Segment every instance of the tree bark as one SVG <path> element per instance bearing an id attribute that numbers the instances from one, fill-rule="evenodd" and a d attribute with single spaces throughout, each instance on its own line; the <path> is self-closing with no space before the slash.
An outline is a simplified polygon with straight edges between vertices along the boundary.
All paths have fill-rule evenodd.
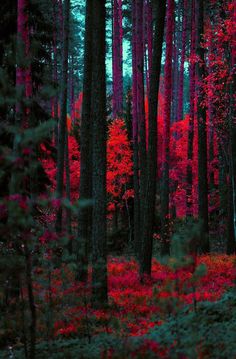
<path id="1" fill-rule="evenodd" d="M 136 21 L 137 19 L 136 28 L 136 55 L 137 87 L 137 105 L 138 127 L 138 138 L 139 160 L 139 166 L 140 170 L 139 179 L 139 191 L 140 189 L 139 198 L 140 202 L 139 206 L 140 214 L 141 227 L 142 229 L 143 209 L 144 200 L 145 192 L 146 170 L 146 126 L 145 122 L 144 99 L 144 50 L 143 19 L 143 0 L 136 0 Z M 138 257 L 140 257 L 141 251 L 141 231 L 139 234 Z"/>
<path id="2" fill-rule="evenodd" d="M 66 123 L 67 117 L 67 103 L 68 81 L 68 60 L 69 38 L 69 30 L 70 8 L 70 0 L 65 0 L 64 6 L 64 20 L 63 43 L 63 50 L 62 73 L 62 83 L 61 106 L 61 112 L 59 126 L 58 140 L 57 163 L 57 173 L 56 194 L 57 198 L 61 199 L 63 198 L 64 180 L 64 171 L 65 149 Z M 56 230 L 59 234 L 62 229 L 62 208 L 61 205 L 57 212 L 56 225 Z"/>
<path id="3" fill-rule="evenodd" d="M 136 29 L 137 24 L 136 11 L 136 0 L 134 0 L 132 4 L 132 125 L 133 147 L 133 153 L 134 173 L 133 177 L 134 185 L 134 229 L 134 247 L 135 255 L 138 256 L 138 252 L 140 247 L 140 211 L 139 188 L 139 156 L 138 133 L 138 120 L 137 97 L 137 67 L 136 44 L 137 40 Z"/>
<path id="4" fill-rule="evenodd" d="M 204 95 L 203 83 L 205 76 L 205 53 L 204 49 L 201 44 L 203 40 L 204 30 L 204 0 L 199 0 L 197 3 L 198 15 L 197 38 L 197 55 L 199 56 L 199 60 L 197 64 L 198 92 L 197 112 L 198 120 L 198 203 L 199 220 L 200 218 L 202 225 L 200 249 L 202 253 L 208 253 L 210 249 L 209 244 L 209 238 L 208 234 L 209 230 L 208 219 L 208 189 L 207 166 L 207 135 L 206 114 L 205 93 Z"/>
<path id="5" fill-rule="evenodd" d="M 122 0 L 113 0 L 113 40 L 112 44 L 113 50 L 113 105 L 113 119 L 117 118 L 122 117 L 123 113 L 123 51 L 122 42 L 123 38 L 122 19 Z"/>
<path id="6" fill-rule="evenodd" d="M 94 307 L 98 307 L 106 305 L 108 300 L 107 291 L 107 265 L 106 242 L 106 94 L 105 61 L 105 19 L 106 15 L 105 4 L 105 0 L 93 0 L 93 31 L 96 36 L 93 37 L 93 57 L 92 94 L 93 139 L 93 159 L 92 182 L 93 206 L 92 241 L 93 250 L 92 261 L 92 303 Z"/>
<path id="7" fill-rule="evenodd" d="M 194 126 L 195 106 L 194 107 L 195 97 L 195 86 L 196 68 L 195 64 L 191 59 L 189 74 L 190 78 L 190 111 L 189 116 L 188 137 L 187 168 L 187 172 L 186 179 L 187 183 L 186 190 L 186 216 L 190 218 L 193 214 L 193 195 L 192 191 L 193 181 L 193 171 L 192 167 L 193 155 Z M 195 5 L 195 0 L 192 0 L 191 8 L 191 19 L 192 17 L 191 26 L 191 35 L 190 56 L 192 60 L 195 53 L 196 43 L 196 34 L 195 23 L 196 25 L 195 16 L 196 16 L 195 11 L 196 3 Z"/>
<path id="8" fill-rule="evenodd" d="M 81 206 L 79 207 L 78 218 L 78 241 L 79 245 L 78 252 L 78 279 L 84 282 L 87 280 L 88 260 L 88 246 L 91 233 L 91 225 L 92 213 L 91 206 L 88 204 L 83 205 L 83 201 L 87 201 L 92 199 L 92 123 L 91 104 L 92 90 L 93 50 L 93 0 L 87 0 L 86 9 L 85 37 L 84 42 L 85 49 L 84 54 L 84 67 L 83 90 L 83 98 L 80 134 L 80 180 L 79 195 Z"/>
<path id="9" fill-rule="evenodd" d="M 167 15 L 167 22 L 166 45 L 166 59 L 164 72 L 165 82 L 164 96 L 165 100 L 164 107 L 164 148 L 163 167 L 162 190 L 162 198 L 161 202 L 162 216 L 162 231 L 161 252 L 162 256 L 170 253 L 170 241 L 169 214 L 170 216 L 169 207 L 169 201 L 170 189 L 169 182 L 170 140 L 170 128 L 171 106 L 172 75 L 172 36 L 174 13 L 174 0 L 168 0 Z"/>
<path id="10" fill-rule="evenodd" d="M 144 274 L 151 276 L 152 251 L 153 245 L 153 228 L 155 213 L 156 184 L 157 178 L 157 130 L 158 96 L 161 67 L 162 47 L 164 30 L 166 6 L 166 1 L 159 0 L 155 7 L 155 15 L 154 19 L 155 29 L 153 45 L 152 62 L 150 77 L 149 107 L 148 122 L 148 147 L 147 160 L 146 181 L 145 196 L 143 210 L 142 246 L 142 255 L 140 259 L 140 271 L 141 279 Z"/>
<path id="11" fill-rule="evenodd" d="M 228 203 L 228 229 L 227 252 L 229 254 L 233 254 L 236 250 L 236 121 L 235 123 L 236 115 L 235 104 L 236 82 L 236 73 L 235 69 L 236 57 L 235 50 L 232 46 L 231 51 L 230 71 L 232 75 L 232 78 L 229 89 L 230 102 L 229 121 L 229 170 Z M 234 18 L 236 14 L 236 6 L 235 5 L 231 15 Z M 234 40 L 236 40 L 236 31 L 234 31 Z"/>
<path id="12" fill-rule="evenodd" d="M 187 0 L 184 0 L 182 26 L 182 43 L 181 60 L 180 67 L 179 80 L 178 99 L 177 119 L 177 121 L 179 121 L 183 119 L 183 100 L 184 80 L 184 68 L 186 49 L 187 29 Z"/>

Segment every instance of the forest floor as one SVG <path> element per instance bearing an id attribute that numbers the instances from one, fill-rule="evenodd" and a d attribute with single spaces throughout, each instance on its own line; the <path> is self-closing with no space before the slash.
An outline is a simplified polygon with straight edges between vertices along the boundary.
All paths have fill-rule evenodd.
<path id="1" fill-rule="evenodd" d="M 45 333 L 51 333 L 51 341 L 61 344 L 60 349 L 55 356 L 51 355 L 50 358 L 125 358 L 138 357 L 137 350 L 143 353 L 141 358 L 158 357 L 169 358 L 176 357 L 169 353 L 170 348 L 168 343 L 160 345 L 148 337 L 150 333 L 155 333 L 173 318 L 177 318 L 184 309 L 186 314 L 193 313 L 200 317 L 201 303 L 219 303 L 222 297 L 235 286 L 235 269 L 236 257 L 224 255 L 199 256 L 195 272 L 191 266 L 178 266 L 173 259 L 168 263 L 161 263 L 154 258 L 153 263 L 152 279 L 140 284 L 137 264 L 133 259 L 129 260 L 121 257 L 109 257 L 108 266 L 109 308 L 101 310 L 93 310 L 89 304 L 90 288 L 76 282 L 72 271 L 66 265 L 52 272 L 48 283 L 48 272 L 38 268 L 34 274 L 34 283 L 38 318 L 37 331 L 38 343 L 45 343 Z M 127 349 L 128 341 L 137 338 L 141 346 L 140 338 L 146 338 L 142 345 L 142 349 Z M 73 347 L 78 340 L 82 340 L 76 356 L 70 354 L 69 347 Z M 122 344 L 122 355 L 113 354 L 119 346 L 118 342 Z M 42 347 L 38 358 L 46 358 Z M 194 357 L 207 358 L 211 356 L 198 355 Z M 168 338 L 176 343 L 176 339 Z M 106 341 L 104 335 L 110 339 Z M 111 341 L 115 337 L 115 344 Z M 147 350 L 149 355 L 144 356 Z M 182 356 L 183 359 L 189 356 Z"/>

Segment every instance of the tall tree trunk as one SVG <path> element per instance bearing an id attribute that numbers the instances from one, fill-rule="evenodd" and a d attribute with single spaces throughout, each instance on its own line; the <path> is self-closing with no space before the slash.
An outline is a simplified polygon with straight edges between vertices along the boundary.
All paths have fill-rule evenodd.
<path id="1" fill-rule="evenodd" d="M 153 15 L 152 6 L 150 0 L 147 0 L 147 36 L 148 54 L 148 68 L 149 74 L 151 74 L 152 62 L 153 44 Z"/>
<path id="2" fill-rule="evenodd" d="M 29 250 L 27 241 L 29 237 L 27 233 L 26 235 L 26 239 L 24 247 L 25 255 L 25 265 L 27 290 L 28 292 L 29 307 L 31 315 L 29 328 L 30 334 L 30 342 L 29 359 L 34 359 L 35 357 L 36 335 L 36 328 L 37 318 L 35 301 L 33 289 L 32 270 L 32 262 L 31 264 L 32 259 L 30 254 L 30 250 Z"/>
<path id="3" fill-rule="evenodd" d="M 25 60 L 29 54 L 29 45 L 30 47 L 29 38 L 28 19 L 27 8 L 28 4 L 28 0 L 17 0 L 17 40 L 16 63 L 16 88 L 19 98 L 16 104 L 15 109 L 15 125 L 21 128 L 27 128 L 29 124 L 28 122 L 29 109 L 25 109 L 23 103 L 25 99 L 30 97 L 32 92 L 31 87 L 31 79 L 30 68 L 25 68 Z M 21 184 L 17 175 L 13 170 L 9 186 L 9 190 L 10 194 L 18 193 L 21 187 Z M 14 155 L 18 157 L 18 152 L 19 150 L 16 135 L 14 139 L 13 149 Z"/>
<path id="4" fill-rule="evenodd" d="M 132 1 L 132 124 L 133 146 L 133 153 L 134 173 L 133 177 L 134 185 L 134 245 L 135 255 L 138 256 L 138 251 L 140 247 L 140 211 L 139 188 L 139 156 L 138 133 L 138 120 L 137 97 L 137 64 L 136 47 L 137 39 L 136 28 L 137 24 L 136 11 L 136 0 Z"/>
<path id="5" fill-rule="evenodd" d="M 170 148 L 170 128 L 171 106 L 172 75 L 172 34 L 174 14 L 174 0 L 168 0 L 167 13 L 167 21 L 166 44 L 166 59 L 164 72 L 165 82 L 164 99 L 165 97 L 164 112 L 164 145 L 163 168 L 162 189 L 161 212 L 162 220 L 162 235 L 161 250 L 161 254 L 165 255 L 170 253 L 170 232 L 169 223 L 170 225 L 169 216 L 170 215 L 169 208 L 169 199 L 170 189 L 169 182 Z"/>
<path id="6" fill-rule="evenodd" d="M 65 0 L 64 5 L 64 19 L 63 42 L 63 50 L 62 73 L 62 81 L 61 106 L 61 110 L 59 126 L 58 140 L 57 163 L 57 173 L 56 194 L 57 198 L 61 199 L 63 198 L 64 180 L 64 171 L 65 149 L 66 128 L 67 110 L 67 103 L 68 81 L 68 59 L 69 37 L 69 30 L 70 8 L 70 0 Z M 57 212 L 56 225 L 56 230 L 59 234 L 62 229 L 62 208 L 61 205 Z"/>
<path id="7" fill-rule="evenodd" d="M 175 122 L 177 121 L 178 107 L 178 92 L 179 88 L 180 68 L 180 60 L 181 50 L 180 52 L 182 36 L 181 25 L 181 24 L 183 20 L 181 17 L 181 13 L 183 8 L 183 0 L 179 0 L 178 4 L 175 4 L 176 11 L 177 17 L 177 22 L 174 17 L 172 25 L 173 27 L 173 45 L 172 56 L 173 60 L 172 69 L 172 94 L 171 119 L 171 123 Z"/>
<path id="8" fill-rule="evenodd" d="M 235 50 L 232 46 L 231 51 L 230 71 L 232 75 L 232 80 L 230 84 L 229 90 L 230 100 L 229 123 L 229 180 L 228 193 L 229 191 L 228 200 L 228 230 L 227 253 L 230 254 L 235 253 L 236 249 L 236 124 L 235 120 L 236 116 L 235 104 L 236 82 L 236 70 L 235 72 L 236 55 Z M 234 5 L 231 16 L 235 18 L 236 12 L 236 5 Z M 236 31 L 234 31 L 234 42 L 236 39 Z"/>
<path id="9" fill-rule="evenodd" d="M 71 119 L 71 123 L 74 124 L 75 114 L 74 108 L 75 100 L 75 95 L 74 86 L 75 88 L 74 80 L 75 76 L 74 71 L 74 65 L 75 67 L 74 61 L 74 57 L 72 54 L 71 58 L 71 62 L 70 77 L 70 109 Z"/>
<path id="10" fill-rule="evenodd" d="M 196 15 L 195 6 L 196 8 L 195 0 L 192 0 L 191 8 L 191 19 L 192 17 L 191 26 L 191 36 L 190 55 L 191 59 L 189 75 L 190 77 L 190 110 L 189 119 L 188 136 L 187 165 L 187 173 L 186 178 L 187 183 L 186 190 L 186 216 L 190 218 L 193 214 L 193 193 L 192 189 L 193 185 L 193 163 L 192 165 L 193 157 L 193 151 L 194 129 L 194 125 L 195 105 L 194 107 L 195 99 L 195 84 L 196 68 L 195 63 L 193 60 L 193 56 L 195 55 L 196 41 L 196 31 L 195 26 L 196 22 L 195 19 Z"/>
<path id="11" fill-rule="evenodd" d="M 70 169 L 69 150 L 69 146 L 68 129 L 66 129 L 65 151 L 65 162 L 66 182 L 66 197 L 69 202 L 71 201 L 71 195 L 70 176 Z M 68 239 L 68 250 L 71 255 L 72 253 L 73 248 L 72 245 L 72 215 L 71 210 L 72 209 L 68 208 L 66 210 L 66 223 Z"/>
<path id="12" fill-rule="evenodd" d="M 93 139 L 93 162 L 92 179 L 93 201 L 92 247 L 93 245 L 92 268 L 92 302 L 94 307 L 105 306 L 108 300 L 107 291 L 107 265 L 106 242 L 106 153 L 106 91 L 105 56 L 105 21 L 106 15 L 105 4 L 106 0 L 93 0 L 93 32 L 97 35 L 93 37 L 93 57 L 92 94 Z"/>
<path id="13" fill-rule="evenodd" d="M 146 169 L 146 126 L 145 122 L 144 99 L 144 50 L 143 19 L 143 0 L 137 0 L 136 7 L 136 21 L 137 19 L 136 28 L 136 54 L 137 88 L 137 105 L 138 127 L 138 137 L 139 145 L 138 143 L 139 153 L 139 161 L 140 175 L 139 179 L 140 191 L 140 205 L 139 203 L 140 211 L 140 218 L 141 222 L 143 218 L 143 213 L 142 209 L 144 202 L 145 191 Z M 140 232 L 139 237 L 140 242 L 138 249 L 138 256 L 140 256 L 141 248 L 141 237 Z M 142 221 L 141 225 L 142 228 Z"/>
<path id="14" fill-rule="evenodd" d="M 209 233 L 208 218 L 208 189 L 207 166 L 207 138 L 206 115 L 205 94 L 204 95 L 203 83 L 205 75 L 205 53 L 204 49 L 201 44 L 203 40 L 204 30 L 204 0 L 199 0 L 197 3 L 198 16 L 197 37 L 197 55 L 199 56 L 199 60 L 197 64 L 197 75 L 199 83 L 198 90 L 198 101 L 197 105 L 198 125 L 198 202 L 199 218 L 202 223 L 201 239 L 200 248 L 202 253 L 208 253 L 210 249 L 209 244 L 209 238 L 208 231 Z"/>
<path id="15" fill-rule="evenodd" d="M 148 149 L 147 160 L 146 181 L 145 196 L 143 210 L 142 244 L 142 255 L 140 259 L 140 270 L 141 278 L 144 274 L 151 275 L 152 248 L 153 246 L 153 228 L 155 212 L 156 185 L 157 177 L 157 125 L 158 93 L 161 67 L 162 47 L 164 30 L 166 7 L 166 1 L 159 0 L 155 7 L 155 14 L 154 21 L 155 31 L 153 44 L 152 65 L 150 75 L 149 109 L 148 118 Z"/>
<path id="16" fill-rule="evenodd" d="M 147 98 L 149 97 L 150 83 L 150 76 L 152 64 L 153 39 L 153 15 L 152 6 L 150 0 L 145 0 L 144 5 L 145 6 L 144 13 L 144 27 L 143 25 L 145 37 L 144 38 L 144 50 L 145 62 L 146 82 L 146 94 Z"/>
<path id="17" fill-rule="evenodd" d="M 80 149 L 80 179 L 79 196 L 81 204 L 78 214 L 78 241 L 79 245 L 78 252 L 78 279 L 81 281 L 87 281 L 88 253 L 88 247 L 91 231 L 91 222 L 92 214 L 91 207 L 88 203 L 83 205 L 82 201 L 87 201 L 92 199 L 92 122 L 91 105 L 92 89 L 93 47 L 93 0 L 87 0 L 86 7 L 86 13 L 85 34 L 84 45 L 85 49 L 84 54 L 84 66 L 83 89 L 83 98 L 81 122 Z"/>
<path id="18" fill-rule="evenodd" d="M 112 44 L 113 48 L 113 118 L 122 117 L 123 113 L 123 66 L 122 64 L 123 60 L 123 51 L 122 42 L 123 38 L 122 19 L 122 0 L 113 0 L 113 40 Z"/>
<path id="19" fill-rule="evenodd" d="M 187 29 L 187 0 L 184 0 L 183 12 L 182 29 L 182 43 L 181 60 L 180 67 L 179 80 L 178 99 L 177 122 L 183 119 L 183 101 L 184 81 L 184 68 L 186 49 Z"/>
<path id="20" fill-rule="evenodd" d="M 57 32 L 58 28 L 58 4 L 57 0 L 53 0 L 53 80 L 56 86 L 58 83 L 58 52 L 57 48 L 58 40 Z M 54 137 L 55 144 L 56 149 L 58 145 L 58 116 L 59 118 L 58 111 L 58 94 L 56 94 L 53 99 L 53 117 L 55 121 L 55 126 L 54 133 L 55 139 Z"/>

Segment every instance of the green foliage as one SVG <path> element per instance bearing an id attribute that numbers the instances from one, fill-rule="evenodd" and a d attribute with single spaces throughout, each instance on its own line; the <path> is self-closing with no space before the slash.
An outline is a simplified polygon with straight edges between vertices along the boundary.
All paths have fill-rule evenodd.
<path id="1" fill-rule="evenodd" d="M 235 340 L 236 322 L 236 300 L 235 291 L 227 292 L 218 302 L 206 302 L 199 304 L 197 312 L 192 311 L 187 307 L 180 311 L 177 316 L 172 316 L 163 324 L 150 330 L 149 334 L 140 337 L 132 338 L 122 338 L 107 334 L 100 334 L 92 338 L 90 342 L 87 338 L 60 339 L 50 342 L 50 349 L 47 342 L 42 342 L 37 345 L 36 356 L 37 359 L 42 359 L 50 355 L 50 359 L 69 358 L 97 359 L 102 357 L 102 353 L 104 358 L 108 358 L 108 352 L 112 353 L 112 358 L 157 358 L 156 354 L 152 352 L 151 347 L 144 351 L 143 348 L 146 342 L 157 343 L 161 351 L 167 348 L 167 358 L 176 358 L 185 357 L 191 359 L 202 357 L 210 359 L 232 358 L 236 356 L 236 344 Z M 24 359 L 24 354 L 22 349 L 13 351 L 15 359 Z M 4 352 L 0 352 L 1 358 L 5 359 L 9 358 L 9 350 Z"/>
<path id="2" fill-rule="evenodd" d="M 233 291 L 225 294 L 218 302 L 204 302 L 199 304 L 197 312 L 191 311 L 190 308 L 186 307 L 167 321 L 163 325 L 152 330 L 148 337 L 162 345 L 169 348 L 175 343 L 170 352 L 170 358 L 186 357 L 192 359 L 198 358 L 202 353 L 202 357 L 215 359 L 232 358 L 236 356 L 236 344 L 235 340 L 236 324 L 236 299 L 235 292 Z"/>

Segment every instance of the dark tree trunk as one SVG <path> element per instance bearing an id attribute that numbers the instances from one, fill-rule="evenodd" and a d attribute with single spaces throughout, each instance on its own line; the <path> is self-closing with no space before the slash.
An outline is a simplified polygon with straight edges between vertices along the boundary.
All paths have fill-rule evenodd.
<path id="1" fill-rule="evenodd" d="M 93 250 L 92 267 L 92 284 L 93 288 L 92 299 L 93 306 L 97 307 L 106 305 L 108 300 L 107 291 L 107 274 L 106 239 L 106 91 L 105 56 L 105 19 L 106 15 L 105 4 L 106 0 L 93 0 L 93 30 L 95 35 L 93 39 L 93 57 L 92 96 L 93 137 L 93 159 L 92 182 L 93 206 L 92 241 Z"/>
<path id="2" fill-rule="evenodd" d="M 139 188 L 139 157 L 138 134 L 138 120 L 137 97 L 137 67 L 136 44 L 137 40 L 136 29 L 137 24 L 136 11 L 136 0 L 134 0 L 132 4 L 132 123 L 133 145 L 133 153 L 134 173 L 133 177 L 134 187 L 134 231 L 134 245 L 135 255 L 138 256 L 138 252 L 140 247 L 140 211 Z"/>
<path id="3" fill-rule="evenodd" d="M 64 20 L 63 43 L 63 50 L 62 73 L 62 80 L 61 109 L 61 113 L 59 125 L 58 141 L 57 162 L 57 175 L 56 194 L 57 198 L 61 199 L 63 198 L 64 180 L 64 171 L 65 149 L 66 128 L 67 110 L 68 74 L 68 59 L 69 37 L 69 30 L 70 8 L 70 0 L 65 0 L 64 7 Z M 57 213 L 56 224 L 56 231 L 61 233 L 62 227 L 62 208 L 61 205 Z"/>
<path id="4" fill-rule="evenodd" d="M 113 0 L 113 40 L 112 44 L 113 48 L 113 118 L 117 118 L 123 115 L 123 75 L 122 70 L 123 72 L 122 59 L 123 55 L 122 42 L 123 37 L 122 20 L 122 0 Z"/>
<path id="5" fill-rule="evenodd" d="M 165 255 L 170 253 L 170 238 L 169 203 L 170 187 L 169 183 L 170 149 L 170 128 L 171 106 L 172 75 L 172 42 L 174 11 L 174 0 L 168 0 L 167 15 L 167 21 L 166 44 L 166 58 L 164 74 L 165 78 L 165 90 L 164 95 L 165 99 L 164 110 L 164 146 L 163 167 L 162 190 L 161 208 L 162 212 L 161 214 L 162 218 L 162 231 L 161 250 L 161 254 Z"/>
<path id="6" fill-rule="evenodd" d="M 197 37 L 197 55 L 199 56 L 199 60 L 197 64 L 197 75 L 199 83 L 198 92 L 197 114 L 198 118 L 198 191 L 199 219 L 201 220 L 202 224 L 201 238 L 200 249 L 202 253 L 208 253 L 210 249 L 209 244 L 209 236 L 208 234 L 209 230 L 208 221 L 208 189 L 207 166 L 207 138 L 206 117 L 206 113 L 205 96 L 203 86 L 203 82 L 205 75 L 205 53 L 204 49 L 201 45 L 203 40 L 204 30 L 204 0 L 199 0 L 197 3 L 198 16 Z"/>
<path id="7" fill-rule="evenodd" d="M 71 195 L 70 176 L 70 170 L 69 151 L 69 145 L 68 132 L 68 128 L 66 131 L 65 150 L 65 162 L 66 182 L 66 197 L 69 202 L 71 201 Z M 66 210 L 66 222 L 68 241 L 68 250 L 71 255 L 72 253 L 72 215 L 71 210 L 72 209 L 68 208 Z"/>
<path id="8" fill-rule="evenodd" d="M 16 89 L 20 95 L 20 98 L 17 102 L 15 108 L 15 125 L 20 128 L 26 128 L 29 120 L 26 120 L 25 111 L 24 101 L 27 94 L 26 77 L 26 70 L 22 64 L 23 60 L 21 57 L 23 53 L 27 57 L 27 49 L 29 40 L 28 35 L 28 22 L 26 9 L 27 9 L 28 4 L 27 0 L 17 0 L 17 37 L 16 70 Z M 9 190 L 10 194 L 18 193 L 21 187 L 21 184 L 17 175 L 16 171 L 12 171 L 11 178 L 9 185 Z M 15 135 L 13 146 L 13 151 L 15 156 L 19 156 L 19 146 Z"/>
<path id="9" fill-rule="evenodd" d="M 30 342 L 29 359 L 34 359 L 35 357 L 36 335 L 36 326 L 37 318 L 35 302 L 34 294 L 33 290 L 32 269 L 30 250 L 29 251 L 27 240 L 28 240 L 28 236 L 26 233 L 26 239 L 24 248 L 25 252 L 26 277 L 26 281 L 28 294 L 29 305 L 31 317 L 30 320 L 29 328 L 30 336 Z"/>
<path id="10" fill-rule="evenodd" d="M 75 114 L 74 111 L 75 95 L 74 86 L 75 88 L 74 80 L 75 76 L 74 69 L 75 66 L 74 61 L 74 57 L 72 54 L 71 58 L 71 62 L 70 77 L 70 106 L 71 122 L 73 125 L 74 121 Z"/>
<path id="11" fill-rule="evenodd" d="M 53 81 L 56 87 L 58 83 L 58 49 L 57 51 L 58 37 L 57 33 L 58 27 L 58 4 L 57 0 L 53 0 Z M 53 117 L 55 121 L 54 137 L 55 145 L 55 146 L 57 150 L 58 142 L 58 101 L 58 94 L 56 94 L 53 99 Z"/>
<path id="12" fill-rule="evenodd" d="M 186 216 L 190 218 L 193 214 L 192 202 L 193 198 L 192 199 L 193 173 L 192 163 L 193 159 L 193 151 L 194 129 L 194 122 L 195 110 L 194 106 L 195 98 L 195 84 L 196 68 L 195 63 L 190 63 L 190 69 L 189 73 L 190 79 L 190 112 L 189 116 L 188 139 L 188 148 L 187 157 L 188 161 L 187 166 L 187 176 L 186 180 L 187 184 L 186 189 Z M 192 0 L 191 8 L 191 19 L 192 17 L 191 26 L 191 39 L 190 52 L 190 56 L 193 57 L 195 53 L 196 43 L 196 31 L 195 26 L 196 22 L 195 19 L 196 15 L 195 6 L 195 0 Z"/>
<path id="13" fill-rule="evenodd" d="M 174 18 L 172 23 L 173 29 L 173 45 L 172 56 L 173 60 L 172 67 L 172 86 L 171 111 L 171 123 L 175 122 L 177 121 L 178 99 L 179 82 L 180 72 L 180 65 L 179 67 L 180 59 L 181 36 L 181 16 L 182 6 L 183 0 L 180 0 L 177 5 L 176 3 L 174 6 L 176 9 L 176 13 L 178 14 L 177 18 L 177 22 L 175 18 Z"/>
<path id="14" fill-rule="evenodd" d="M 92 121 L 91 108 L 92 86 L 92 71 L 93 65 L 92 61 L 93 57 L 93 0 L 87 0 L 86 9 L 85 39 L 84 66 L 83 93 L 83 98 L 80 134 L 80 179 L 79 196 L 81 204 L 78 215 L 78 241 L 79 245 L 78 252 L 78 279 L 81 281 L 87 281 L 88 253 L 88 245 L 91 233 L 91 223 L 92 211 L 90 205 L 82 202 L 87 201 L 92 199 Z"/>
<path id="15" fill-rule="evenodd" d="M 178 99 L 177 119 L 177 121 L 179 121 L 183 119 L 183 102 L 184 82 L 184 68 L 186 49 L 187 27 L 187 0 L 184 0 L 182 26 L 182 44 L 181 59 L 179 75 Z"/>
<path id="16" fill-rule="evenodd" d="M 146 126 L 145 122 L 144 99 L 144 55 L 143 48 L 144 50 L 143 42 L 144 38 L 143 31 L 143 0 L 136 0 L 136 21 L 137 19 L 136 28 L 136 54 L 137 88 L 137 106 L 138 128 L 138 133 L 139 165 L 140 171 L 139 180 L 140 194 L 139 192 L 140 205 L 139 203 L 140 215 L 141 227 L 142 229 L 143 209 L 144 200 L 145 192 L 146 168 Z M 141 231 L 139 234 L 138 256 L 139 258 L 141 251 Z"/>
<path id="17" fill-rule="evenodd" d="M 229 90 L 230 100 L 229 123 L 229 173 L 228 196 L 228 229 L 227 252 L 229 254 L 233 254 L 236 250 L 236 124 L 235 120 L 236 116 L 235 104 L 236 82 L 236 73 L 234 69 L 235 65 L 236 58 L 235 49 L 231 48 L 231 63 L 230 70 L 232 74 L 232 80 L 230 84 Z M 234 10 L 233 17 L 235 14 L 236 10 Z"/>
<path id="18" fill-rule="evenodd" d="M 155 31 L 153 44 L 152 63 L 150 75 L 149 107 L 148 146 L 146 177 L 145 198 L 143 208 L 142 248 L 142 255 L 140 258 L 140 270 L 141 278 L 144 274 L 151 275 L 152 248 L 153 246 L 153 228 L 155 212 L 156 185 L 157 177 L 157 121 L 158 95 L 161 66 L 162 48 L 164 28 L 165 21 L 166 3 L 165 1 L 159 0 L 155 7 L 155 18 L 154 16 Z"/>

